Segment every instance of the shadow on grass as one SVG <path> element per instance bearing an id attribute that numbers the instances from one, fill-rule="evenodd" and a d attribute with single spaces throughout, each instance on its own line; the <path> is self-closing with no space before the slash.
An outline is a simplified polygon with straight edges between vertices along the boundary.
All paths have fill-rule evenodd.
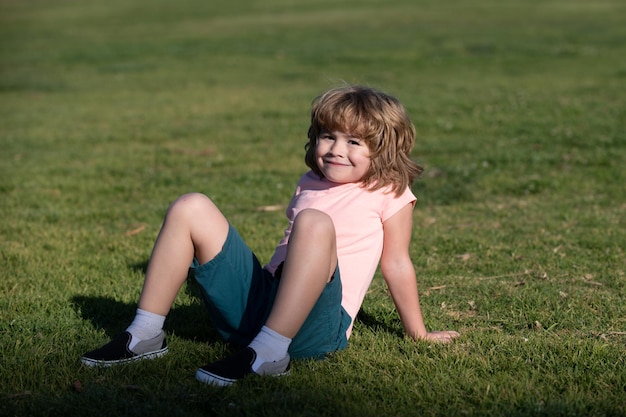
<path id="1" fill-rule="evenodd" d="M 54 396 L 36 393 L 27 398 L 5 401 L 4 394 L 0 393 L 0 415 L 29 416 L 37 417 L 55 415 L 68 416 L 103 415 L 135 417 L 152 416 L 245 416 L 301 417 L 320 416 L 349 417 L 377 417 L 385 414 L 388 409 L 375 403 L 351 396 L 347 398 L 332 387 L 325 387 L 317 384 L 295 383 L 287 381 L 281 383 L 259 379 L 257 383 L 251 380 L 243 381 L 235 387 L 227 388 L 206 386 L 199 383 L 195 386 L 185 384 L 177 386 L 172 386 L 166 383 L 157 392 L 143 384 L 130 387 L 112 383 L 88 383 L 79 395 L 67 391 Z M 391 387 L 384 395 L 393 395 Z"/>
<path id="2" fill-rule="evenodd" d="M 381 320 L 374 315 L 368 313 L 362 309 L 360 309 L 357 315 L 355 322 L 360 324 L 378 333 L 384 332 L 402 339 L 404 336 L 403 330 L 397 328 L 384 321 Z"/>
<path id="3" fill-rule="evenodd" d="M 206 342 L 210 341 L 221 340 L 221 337 L 210 321 L 207 311 L 198 294 L 195 282 L 189 279 L 183 289 L 197 301 L 191 305 L 173 307 L 168 315 L 164 325 L 164 330 L 168 333 L 172 333 L 183 339 Z M 118 301 L 110 297 L 96 296 L 76 296 L 71 299 L 79 315 L 92 323 L 94 327 L 104 330 L 108 336 L 113 337 L 125 330 L 134 318 L 137 307 L 137 303 L 126 303 Z"/>
<path id="4" fill-rule="evenodd" d="M 190 268 L 183 291 L 196 302 L 192 305 L 174 307 L 168 315 L 164 325 L 164 330 L 184 339 L 198 341 L 205 341 L 224 340 L 212 324 L 203 302 L 199 285 L 193 276 L 193 272 Z M 112 338 L 126 329 L 134 317 L 138 304 L 121 302 L 109 297 L 74 296 L 72 300 L 75 306 L 78 314 L 92 323 L 94 327 L 105 330 L 108 336 Z M 378 332 L 384 332 L 401 338 L 405 335 L 402 330 L 395 327 L 360 308 L 355 321 L 366 327 Z M 132 268 L 145 274 L 148 265 L 148 261 L 133 264 Z M 199 325 L 204 320 L 205 326 Z"/>
<path id="5" fill-rule="evenodd" d="M 134 270 L 140 272 L 145 276 L 145 274 L 146 274 L 149 261 L 145 261 L 143 262 L 135 263 L 129 266 Z"/>

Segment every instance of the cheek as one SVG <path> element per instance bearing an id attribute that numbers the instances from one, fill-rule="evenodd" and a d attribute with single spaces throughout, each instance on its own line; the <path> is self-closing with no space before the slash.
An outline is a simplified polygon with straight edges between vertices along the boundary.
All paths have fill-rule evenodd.
<path id="1" fill-rule="evenodd" d="M 317 158 L 324 156 L 327 152 L 323 145 L 317 144 L 315 148 L 315 154 Z"/>
<path id="2" fill-rule="evenodd" d="M 370 163 L 371 165 L 371 160 L 369 152 L 366 152 L 360 155 L 361 162 L 369 167 Z"/>
<path id="3" fill-rule="evenodd" d="M 365 166 L 365 172 L 369 172 L 369 171 L 372 167 L 372 162 L 371 157 L 370 159 L 369 156 L 367 158 L 366 156 L 366 160 L 364 164 Z"/>

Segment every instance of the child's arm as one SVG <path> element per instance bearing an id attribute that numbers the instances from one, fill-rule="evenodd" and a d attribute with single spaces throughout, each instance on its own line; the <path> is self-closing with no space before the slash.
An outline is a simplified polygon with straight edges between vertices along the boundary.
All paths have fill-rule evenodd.
<path id="1" fill-rule="evenodd" d="M 413 206 L 409 204 L 383 223 L 384 235 L 384 245 L 381 260 L 381 270 L 404 327 L 405 332 L 414 339 L 423 339 L 447 342 L 460 335 L 455 331 L 428 332 L 425 327 L 420 307 L 415 271 L 409 253 L 409 248 L 412 232 L 412 218 Z"/>

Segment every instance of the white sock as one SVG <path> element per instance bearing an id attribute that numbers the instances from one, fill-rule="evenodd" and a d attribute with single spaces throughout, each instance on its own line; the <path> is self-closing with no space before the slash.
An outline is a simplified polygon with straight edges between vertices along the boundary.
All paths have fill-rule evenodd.
<path id="1" fill-rule="evenodd" d="M 157 336 L 162 330 L 165 319 L 165 316 L 160 315 L 143 310 L 138 308 L 136 311 L 136 315 L 133 321 L 126 330 L 132 335 L 131 342 L 129 346 L 130 350 L 138 343 L 143 340 L 148 340 Z"/>
<path id="2" fill-rule="evenodd" d="M 287 351 L 292 340 L 289 338 L 284 336 L 265 326 L 264 325 L 258 334 L 248 346 L 255 350 L 258 358 L 262 359 L 262 361 L 256 361 L 260 365 L 264 362 L 271 362 L 281 360 L 287 355 Z M 253 370 L 256 371 L 256 370 L 253 365 Z"/>

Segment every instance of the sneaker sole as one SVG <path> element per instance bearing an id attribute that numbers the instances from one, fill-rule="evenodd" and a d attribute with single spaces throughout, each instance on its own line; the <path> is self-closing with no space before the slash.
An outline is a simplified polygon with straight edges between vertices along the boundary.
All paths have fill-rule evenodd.
<path id="1" fill-rule="evenodd" d="M 201 369 L 198 369 L 195 375 L 197 380 L 206 384 L 223 387 L 229 386 L 234 384 L 238 380 L 234 379 L 224 378 L 205 371 Z"/>
<path id="2" fill-rule="evenodd" d="M 200 368 L 196 372 L 195 376 L 197 380 L 206 384 L 223 387 L 230 386 L 237 382 L 239 379 L 232 379 L 219 376 L 209 372 L 205 371 Z M 289 376 L 290 374 L 290 369 L 288 369 L 283 372 L 264 376 L 278 377 Z M 252 373 L 251 375 L 260 375 Z"/>
<path id="3" fill-rule="evenodd" d="M 118 360 L 111 360 L 107 361 L 103 360 L 99 360 L 83 357 L 81 358 L 81 362 L 85 365 L 91 367 L 108 367 L 116 365 L 130 363 L 146 359 L 150 360 L 158 358 L 165 355 L 168 351 L 168 347 L 166 347 L 157 351 L 146 353 L 129 358 Z"/>

